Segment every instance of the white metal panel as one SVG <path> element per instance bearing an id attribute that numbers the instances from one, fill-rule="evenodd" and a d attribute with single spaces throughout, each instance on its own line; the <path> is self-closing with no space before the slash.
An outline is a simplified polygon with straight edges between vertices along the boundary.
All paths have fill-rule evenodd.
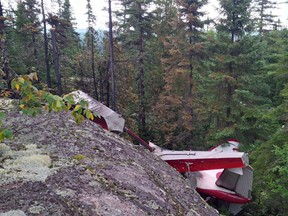
<path id="1" fill-rule="evenodd" d="M 74 99 L 76 103 L 81 101 L 82 99 L 88 102 L 89 104 L 88 108 L 99 115 L 104 118 L 107 124 L 108 128 L 108 130 L 113 131 L 123 132 L 124 128 L 125 121 L 120 114 L 117 113 L 98 101 L 91 97 L 87 94 L 80 90 L 79 90 L 69 93 L 74 96 Z"/>

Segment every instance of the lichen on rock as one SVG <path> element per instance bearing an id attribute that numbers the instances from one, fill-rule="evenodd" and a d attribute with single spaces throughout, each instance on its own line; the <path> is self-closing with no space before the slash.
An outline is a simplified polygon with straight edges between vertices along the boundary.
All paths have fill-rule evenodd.
<path id="1" fill-rule="evenodd" d="M 7 111 L 7 117 L 4 123 L 6 127 L 10 127 L 14 133 L 12 140 L 6 140 L 0 144 L 0 215 L 17 210 L 25 215 L 110 215 L 202 215 L 218 215 L 217 211 L 209 206 L 194 190 L 180 174 L 166 163 L 140 146 L 136 146 L 115 134 L 105 131 L 91 121 L 86 120 L 81 124 L 76 124 L 70 114 L 65 112 L 55 113 L 44 113 L 33 118 L 22 114 L 16 110 Z"/>
<path id="2" fill-rule="evenodd" d="M 53 173 L 50 168 L 51 163 L 51 158 L 47 155 L 41 154 L 41 150 L 37 149 L 37 146 L 33 144 L 24 145 L 25 150 L 11 150 L 9 146 L 4 144 L 0 144 L 0 149 L 5 149 L 0 156 L 2 158 L 2 162 L 1 166 L 3 168 L 0 173 L 0 186 L 17 181 L 23 181 L 21 182 L 30 181 L 45 181 L 48 176 Z"/>

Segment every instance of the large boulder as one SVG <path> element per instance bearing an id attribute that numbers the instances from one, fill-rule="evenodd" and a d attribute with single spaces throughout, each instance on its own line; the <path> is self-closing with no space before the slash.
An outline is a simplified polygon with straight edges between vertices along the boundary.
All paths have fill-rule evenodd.
<path id="1" fill-rule="evenodd" d="M 42 113 L 33 118 L 22 114 L 18 109 L 9 109 L 4 123 L 5 127 L 9 127 L 13 132 L 13 138 L 0 143 L 0 216 L 25 215 L 106 215 L 129 215 L 133 216 L 148 215 L 218 215 L 217 211 L 209 206 L 205 202 L 187 181 L 175 170 L 159 158 L 140 146 L 136 146 L 115 134 L 105 131 L 96 124 L 87 120 L 80 124 L 76 124 L 69 112 L 49 113 Z"/>

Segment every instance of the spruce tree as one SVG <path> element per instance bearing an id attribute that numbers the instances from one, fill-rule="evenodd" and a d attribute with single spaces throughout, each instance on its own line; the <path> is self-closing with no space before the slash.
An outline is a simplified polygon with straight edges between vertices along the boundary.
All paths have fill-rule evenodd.
<path id="1" fill-rule="evenodd" d="M 59 48 L 59 54 L 60 58 L 59 58 L 63 79 L 63 84 L 67 92 L 72 91 L 72 84 L 69 78 L 70 77 L 75 75 L 75 67 L 76 63 L 75 60 L 81 49 L 80 43 L 80 39 L 78 34 L 73 27 L 75 18 L 73 16 L 71 5 L 69 0 L 65 0 L 61 7 L 58 21 L 60 21 L 58 24 L 56 34 L 57 32 L 57 37 L 58 41 L 57 41 Z"/>
<path id="2" fill-rule="evenodd" d="M 42 42 L 41 37 L 41 29 L 42 31 L 41 23 L 39 19 L 40 12 L 40 6 L 36 0 L 25 0 L 17 3 L 17 8 L 15 12 L 16 19 L 15 22 L 15 28 L 11 34 L 13 41 L 13 46 L 8 46 L 11 53 L 11 65 L 17 72 L 21 74 L 29 72 L 43 71 L 38 68 L 41 65 L 39 57 L 40 57 L 41 47 Z M 20 49 L 23 52 L 19 52 Z"/>
<path id="3" fill-rule="evenodd" d="M 153 0 L 143 0 L 135 1 L 125 0 L 121 0 L 122 11 L 118 13 L 118 17 L 120 20 L 120 29 L 121 33 L 119 38 L 129 52 L 129 56 L 130 60 L 135 66 L 137 87 L 138 101 L 138 108 L 137 113 L 139 127 L 138 125 L 139 135 L 146 139 L 148 135 L 146 121 L 146 116 L 147 106 L 145 96 L 145 68 L 146 48 L 147 42 L 151 36 L 151 32 L 154 16 L 152 12 L 147 12 Z"/>
<path id="4" fill-rule="evenodd" d="M 262 132 L 263 140 L 254 147 L 251 157 L 253 164 L 252 164 L 255 171 L 254 192 L 254 197 L 246 212 L 254 214 L 273 215 L 285 215 L 288 210 L 287 177 L 288 173 L 287 166 L 288 128 L 287 124 L 288 120 L 288 68 L 286 63 L 288 59 L 287 51 L 288 47 L 288 30 L 274 31 L 266 32 L 265 37 L 262 38 L 268 45 L 265 51 L 267 52 L 265 68 L 266 69 L 271 89 L 270 96 L 272 103 L 262 113 L 261 129 L 266 131 Z"/>
<path id="5" fill-rule="evenodd" d="M 275 20 L 274 20 L 276 16 L 271 13 L 272 10 L 276 8 L 276 2 L 271 0 L 255 0 L 256 5 L 255 7 L 255 11 L 256 13 L 258 30 L 260 34 L 264 33 L 266 31 L 271 30 L 273 29 L 273 25 L 275 25 Z"/>
<path id="6" fill-rule="evenodd" d="M 198 75 L 203 53 L 203 43 L 202 39 L 203 31 L 203 22 L 201 19 L 204 14 L 201 9 L 208 1 L 196 1 L 180 0 L 175 2 L 177 2 L 178 14 L 170 23 L 172 30 L 171 34 L 165 37 L 164 46 L 164 53 L 162 61 L 165 71 L 164 77 L 165 81 L 164 91 L 160 94 L 158 105 L 156 105 L 158 112 L 159 123 L 162 124 L 162 133 L 166 135 L 165 142 L 170 148 L 175 148 L 177 146 L 181 148 L 191 148 L 195 138 L 194 133 L 197 127 L 197 110 L 199 105 L 197 96 L 197 89 L 195 79 Z"/>
<path id="7" fill-rule="evenodd" d="M 267 76 L 264 69 L 265 45 L 258 36 L 252 34 L 252 20 L 250 16 L 251 1 L 240 1 L 232 0 L 230 1 L 221 1 L 220 4 L 223 16 L 216 28 L 218 33 L 212 36 L 210 44 L 213 44 L 214 48 L 210 46 L 210 50 L 214 50 L 215 53 L 212 60 L 213 63 L 212 70 L 206 83 L 206 89 L 214 89 L 210 93 L 206 92 L 209 101 L 208 108 L 211 113 L 210 122 L 210 139 L 221 140 L 233 137 L 249 142 L 255 142 L 255 140 L 261 139 L 261 131 L 259 126 L 261 125 L 261 115 L 270 103 L 268 96 L 271 88 L 267 85 Z M 259 111 L 253 112 L 254 108 Z"/>
<path id="8" fill-rule="evenodd" d="M 233 120 L 230 119 L 232 110 L 236 104 L 233 103 L 233 97 L 235 93 L 237 86 L 237 79 L 239 76 L 239 68 L 236 64 L 238 58 L 242 51 L 239 45 L 241 41 L 247 32 L 251 31 L 250 6 L 252 0 L 246 0 L 242 1 L 238 0 L 231 0 L 227 1 L 225 0 L 220 0 L 221 12 L 225 18 L 220 19 L 220 23 L 217 27 L 217 29 L 223 42 L 225 42 L 222 44 L 228 48 L 223 52 L 226 52 L 225 60 L 223 65 L 224 72 L 227 76 L 224 81 L 224 85 L 226 89 L 225 106 L 225 111 L 226 119 L 225 121 L 227 126 L 233 124 Z"/>
<path id="9" fill-rule="evenodd" d="M 87 15 L 88 28 L 88 32 L 87 49 L 89 49 L 91 54 L 90 55 L 90 63 L 92 71 L 93 78 L 94 94 L 93 94 L 96 100 L 98 100 L 98 85 L 96 76 L 95 57 L 95 48 L 96 50 L 95 41 L 96 43 L 95 37 L 97 33 L 93 26 L 94 26 L 96 22 L 96 18 L 94 14 L 93 13 L 91 5 L 90 0 L 87 0 L 87 6 L 86 4 L 87 11 L 86 15 Z"/>

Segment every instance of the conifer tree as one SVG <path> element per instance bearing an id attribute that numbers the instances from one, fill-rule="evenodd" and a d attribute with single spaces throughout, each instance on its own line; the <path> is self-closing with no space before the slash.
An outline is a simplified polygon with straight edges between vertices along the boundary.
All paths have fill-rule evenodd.
<path id="1" fill-rule="evenodd" d="M 251 141 L 261 134 L 255 130 L 259 116 L 253 115 L 252 109 L 259 107 L 258 114 L 265 104 L 270 103 L 267 99 L 269 91 L 265 74 L 263 70 L 264 45 L 259 38 L 250 34 L 252 31 L 252 21 L 250 15 L 251 0 L 240 1 L 234 0 L 228 1 L 220 1 L 221 10 L 223 17 L 217 27 L 217 35 L 213 36 L 210 44 L 214 44 L 215 54 L 213 58 L 213 66 L 207 82 L 210 86 L 205 89 L 213 89 L 213 93 L 205 94 L 210 96 L 208 106 L 211 112 L 210 135 L 212 139 L 221 140 L 231 137 L 237 137 Z"/>
<path id="2" fill-rule="evenodd" d="M 253 150 L 251 157 L 253 163 L 252 165 L 255 171 L 255 180 L 253 184 L 254 192 L 254 197 L 252 202 L 246 211 L 248 214 L 269 215 L 285 215 L 288 210 L 287 178 L 288 172 L 287 167 L 288 161 L 287 152 L 288 128 L 287 124 L 288 116 L 288 76 L 287 78 L 288 68 L 286 63 L 288 59 L 287 51 L 288 47 L 288 32 L 286 29 L 281 31 L 277 30 L 266 32 L 265 36 L 262 40 L 267 42 L 266 52 L 267 53 L 265 68 L 268 73 L 269 84 L 271 88 L 270 97 L 272 103 L 265 110 L 261 112 L 262 121 L 260 125 L 263 131 L 262 136 L 264 137 Z"/>
<path id="3" fill-rule="evenodd" d="M 15 69 L 19 73 L 25 73 L 33 71 L 39 71 L 40 62 L 39 58 L 39 54 L 41 46 L 41 23 L 39 19 L 40 12 L 40 6 L 36 0 L 25 0 L 17 3 L 17 9 L 15 12 L 16 19 L 15 24 L 15 29 L 13 33 L 14 45 L 10 50 L 12 58 L 11 59 L 11 64 Z M 19 50 L 25 50 L 25 52 L 19 52 Z"/>
<path id="4" fill-rule="evenodd" d="M 184 148 L 192 145 L 197 122 L 197 102 L 195 80 L 201 63 L 203 48 L 202 34 L 203 22 L 200 18 L 205 14 L 200 10 L 208 1 L 194 1 L 180 0 L 177 1 L 178 11 L 178 15 L 171 21 L 172 33 L 166 37 L 164 45 L 165 51 L 162 61 L 165 68 L 165 73 L 164 77 L 165 81 L 164 91 L 160 95 L 158 104 L 156 106 L 159 111 L 159 119 L 163 119 L 165 122 L 163 129 L 163 133 L 168 135 L 166 138 L 166 143 L 170 148 L 174 148 L 182 143 L 182 148 Z"/>
<path id="5" fill-rule="evenodd" d="M 109 71 L 111 78 L 111 108 L 114 110 L 116 110 L 116 88 L 115 83 L 116 83 L 115 79 L 114 62 L 114 56 L 113 39 L 113 35 L 112 16 L 112 11 L 111 0 L 108 0 L 108 4 L 109 22 Z"/>
<path id="6" fill-rule="evenodd" d="M 228 54 L 227 59 L 229 59 L 225 64 L 225 69 L 228 76 L 225 82 L 226 88 L 226 116 L 228 125 L 230 120 L 227 120 L 230 118 L 232 110 L 233 96 L 234 95 L 237 81 L 238 73 L 239 73 L 235 67 L 236 58 L 240 55 L 241 50 L 236 50 L 238 49 L 237 44 L 244 36 L 246 31 L 251 31 L 250 27 L 251 27 L 250 13 L 249 9 L 250 9 L 251 0 L 237 1 L 239 0 L 232 0 L 226 1 L 224 0 L 220 2 L 222 13 L 224 16 L 217 28 L 219 32 L 223 32 L 225 37 L 230 37 L 230 41 L 226 40 L 230 49 L 227 54 Z"/>
<path id="7" fill-rule="evenodd" d="M 266 31 L 274 29 L 273 28 L 274 23 L 275 25 L 275 21 L 274 18 L 277 17 L 270 12 L 274 9 L 275 9 L 276 5 L 276 2 L 271 0 L 255 0 L 256 5 L 255 7 L 255 11 L 257 15 L 258 26 L 258 30 L 260 34 L 261 34 Z"/>
<path id="8" fill-rule="evenodd" d="M 98 85 L 96 76 L 95 59 L 95 47 L 96 49 L 95 42 L 96 31 L 93 26 L 94 24 L 95 26 L 96 19 L 95 15 L 93 13 L 91 5 L 90 0 L 87 0 L 87 6 L 86 4 L 87 11 L 86 15 L 87 15 L 88 28 L 88 32 L 87 49 L 90 49 L 91 53 L 90 63 L 92 71 L 93 78 L 94 94 L 96 100 L 98 100 Z"/>
<path id="9" fill-rule="evenodd" d="M 57 92 L 59 96 L 63 93 L 63 89 L 62 82 L 61 80 L 63 75 L 63 71 L 67 73 L 68 72 L 64 70 L 71 65 L 66 61 L 64 53 L 65 54 L 67 54 L 63 51 L 65 51 L 62 46 L 67 44 L 67 38 L 65 35 L 65 29 L 70 27 L 69 23 L 67 23 L 67 21 L 62 19 L 55 15 L 49 14 L 48 13 L 48 17 L 47 21 L 51 27 L 50 31 L 51 35 L 52 46 L 53 52 L 53 59 L 54 69 L 57 87 Z M 60 62 L 62 58 L 63 60 L 64 58 L 63 65 L 64 67 L 60 68 Z M 62 50 L 60 54 L 59 50 Z M 61 58 L 60 57 L 61 53 L 62 54 Z"/>
<path id="10" fill-rule="evenodd" d="M 59 58 L 63 79 L 63 85 L 68 93 L 71 89 L 71 80 L 68 78 L 75 75 L 75 67 L 76 63 L 75 60 L 81 49 L 80 43 L 80 39 L 78 34 L 73 27 L 75 18 L 73 17 L 71 5 L 69 0 L 65 0 L 63 4 L 61 5 L 61 9 L 59 14 L 58 21 L 60 21 L 57 27 L 57 41 L 59 48 Z"/>
<path id="11" fill-rule="evenodd" d="M 57 87 L 57 91 L 58 95 L 62 95 L 63 92 L 62 85 L 60 70 L 59 59 L 59 54 L 58 47 L 56 41 L 56 28 L 53 27 L 50 29 L 52 41 L 53 53 L 53 60 L 55 73 L 56 77 Z"/>
<path id="12" fill-rule="evenodd" d="M 4 15 L 4 11 L 2 6 L 2 2 L 0 0 L 0 46 L 1 50 L 0 57 L 1 61 L 0 62 L 0 89 L 6 87 L 10 89 L 11 87 L 11 83 L 12 79 L 16 76 L 16 74 L 9 64 L 8 50 L 7 45 L 7 33 L 6 28 L 8 27 L 6 24 L 6 18 Z"/>
<path id="13" fill-rule="evenodd" d="M 145 139 L 148 135 L 147 131 L 146 118 L 146 108 L 147 106 L 145 96 L 145 67 L 146 45 L 148 40 L 151 36 L 151 32 L 154 16 L 152 12 L 148 12 L 149 7 L 153 0 L 140 0 L 138 1 L 122 0 L 121 3 L 123 7 L 122 11 L 118 13 L 118 17 L 121 21 L 120 25 L 121 33 L 119 38 L 124 44 L 128 51 L 129 49 L 130 60 L 135 66 L 137 87 L 138 101 L 138 109 L 137 114 L 139 127 L 138 125 L 139 134 Z"/>

